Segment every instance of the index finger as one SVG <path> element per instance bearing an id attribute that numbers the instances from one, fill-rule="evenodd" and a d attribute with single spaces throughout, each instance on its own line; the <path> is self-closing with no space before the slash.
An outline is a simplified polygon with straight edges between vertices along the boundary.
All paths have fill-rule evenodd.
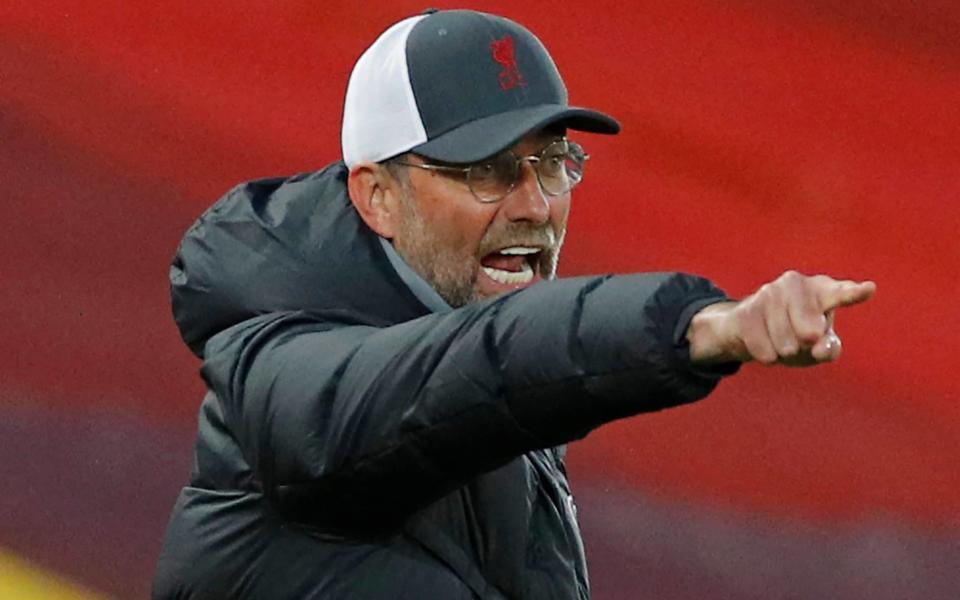
<path id="1" fill-rule="evenodd" d="M 860 282 L 849 280 L 835 280 L 827 276 L 819 276 L 817 295 L 821 310 L 825 312 L 841 307 L 852 306 L 866 301 L 873 297 L 877 287 L 875 282 L 869 280 Z"/>

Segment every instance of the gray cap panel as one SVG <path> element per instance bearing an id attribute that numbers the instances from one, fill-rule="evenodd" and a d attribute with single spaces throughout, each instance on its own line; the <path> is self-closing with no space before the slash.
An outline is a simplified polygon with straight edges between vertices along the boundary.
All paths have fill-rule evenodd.
<path id="1" fill-rule="evenodd" d="M 472 11 L 438 11 L 416 24 L 407 41 L 407 61 L 411 85 L 425 130 L 430 140 L 472 121 L 515 110 L 545 105 L 567 105 L 567 91 L 553 61 L 539 40 L 518 24 L 500 17 Z"/>
<path id="2" fill-rule="evenodd" d="M 502 113 L 472 121 L 430 141 L 415 147 L 411 151 L 428 158 L 453 163 L 468 163 L 481 160 L 517 143 L 527 133 L 555 124 L 563 125 L 569 129 L 606 134 L 619 133 L 619 124 L 609 116 L 586 109 L 556 105 L 542 105 Z"/>

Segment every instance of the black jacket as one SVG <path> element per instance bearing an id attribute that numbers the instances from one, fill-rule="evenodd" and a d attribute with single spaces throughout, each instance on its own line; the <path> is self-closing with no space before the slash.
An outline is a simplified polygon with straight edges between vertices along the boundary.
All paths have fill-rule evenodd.
<path id="1" fill-rule="evenodd" d="M 205 213 L 186 234 L 171 269 L 173 311 L 185 342 L 203 359 L 202 375 L 210 390 L 202 404 L 193 471 L 174 508 L 154 582 L 154 598 L 347 598 L 352 599 L 587 598 L 589 591 L 582 543 L 563 464 L 562 445 L 611 420 L 693 401 L 709 393 L 721 375 L 692 368 L 683 339 L 687 323 L 696 310 L 725 296 L 706 280 L 682 274 L 586 277 L 544 282 L 529 289 L 440 314 L 430 313 L 397 276 L 375 235 L 359 219 L 347 197 L 342 163 L 295 178 L 256 181 L 237 187 Z"/>

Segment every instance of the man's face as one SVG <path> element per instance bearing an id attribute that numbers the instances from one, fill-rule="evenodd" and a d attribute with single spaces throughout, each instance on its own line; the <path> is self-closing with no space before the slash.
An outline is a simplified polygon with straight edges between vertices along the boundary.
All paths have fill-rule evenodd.
<path id="1" fill-rule="evenodd" d="M 400 215 L 393 242 L 398 252 L 451 306 L 455 307 L 533 285 L 539 281 L 554 278 L 565 231 L 570 205 L 570 193 L 550 197 L 541 191 L 533 166 L 524 160 L 519 180 L 509 194 L 497 202 L 484 203 L 477 200 L 464 179 L 439 172 L 407 167 L 408 184 L 403 186 Z M 560 137 L 554 133 L 538 132 L 526 137 L 511 150 L 520 157 L 535 154 Z M 424 162 L 418 157 L 410 157 L 410 162 Z"/>

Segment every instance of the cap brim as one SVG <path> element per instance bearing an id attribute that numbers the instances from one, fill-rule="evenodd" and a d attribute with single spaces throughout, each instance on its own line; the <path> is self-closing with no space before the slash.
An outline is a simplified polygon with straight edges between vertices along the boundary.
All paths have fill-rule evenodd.
<path id="1" fill-rule="evenodd" d="M 555 124 L 560 124 L 572 130 L 603 134 L 617 134 L 620 130 L 620 124 L 610 116 L 588 109 L 558 105 L 542 105 L 520 109 L 475 120 L 460 126 L 410 150 L 412 152 L 434 160 L 453 163 L 470 163 L 489 157 L 515 144 L 528 133 Z"/>

